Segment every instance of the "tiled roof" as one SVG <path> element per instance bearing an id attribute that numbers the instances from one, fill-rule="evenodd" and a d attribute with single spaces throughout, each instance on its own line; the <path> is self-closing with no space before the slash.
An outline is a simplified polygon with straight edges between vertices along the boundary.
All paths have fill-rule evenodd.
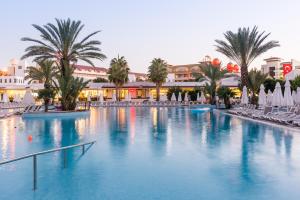
<path id="1" fill-rule="evenodd" d="M 88 71 L 103 72 L 107 72 L 107 69 L 103 67 L 95 67 L 91 66 L 79 65 L 74 65 L 75 69 L 82 71 Z"/>

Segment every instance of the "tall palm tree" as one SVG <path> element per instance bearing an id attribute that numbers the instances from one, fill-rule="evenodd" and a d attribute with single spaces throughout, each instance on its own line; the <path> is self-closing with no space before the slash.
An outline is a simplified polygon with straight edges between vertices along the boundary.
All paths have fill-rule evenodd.
<path id="1" fill-rule="evenodd" d="M 216 92 L 217 88 L 220 86 L 221 82 L 222 79 L 229 76 L 233 76 L 232 74 L 228 74 L 228 72 L 226 69 L 222 69 L 220 63 L 218 66 L 214 65 L 209 62 L 207 63 L 201 64 L 199 65 L 200 69 L 200 73 L 194 75 L 196 81 L 206 81 L 205 85 L 205 89 L 210 95 L 210 102 L 211 104 L 215 104 L 215 100 Z"/>
<path id="2" fill-rule="evenodd" d="M 56 92 L 60 94 L 61 98 L 62 106 L 62 110 L 75 110 L 76 108 L 76 102 L 78 97 L 80 93 L 87 85 L 90 81 L 86 81 L 82 78 L 80 78 L 72 76 L 73 72 L 74 72 L 74 68 L 65 64 L 65 76 L 63 77 L 59 75 L 58 77 L 57 75 L 57 82 L 58 83 L 54 82 L 56 87 Z"/>
<path id="3" fill-rule="evenodd" d="M 237 33 L 231 32 L 233 31 L 228 31 L 224 34 L 225 40 L 215 40 L 216 44 L 216 50 L 231 59 L 238 63 L 241 68 L 241 83 L 243 87 L 248 84 L 247 80 L 248 72 L 248 68 L 253 61 L 259 56 L 271 49 L 280 46 L 278 41 L 270 40 L 272 41 L 265 41 L 271 33 L 265 34 L 264 30 L 260 34 L 256 25 L 251 31 L 249 27 L 247 28 L 239 28 Z"/>
<path id="4" fill-rule="evenodd" d="M 156 100 L 159 101 L 160 97 L 160 88 L 162 85 L 166 80 L 168 74 L 167 67 L 167 62 L 160 58 L 155 58 L 151 61 L 151 65 L 148 68 L 148 76 L 151 81 L 156 84 Z"/>
<path id="5" fill-rule="evenodd" d="M 80 60 L 84 61 L 88 63 L 93 66 L 91 59 L 97 59 L 102 60 L 106 58 L 104 54 L 102 54 L 99 47 L 101 42 L 97 40 L 92 40 L 91 37 L 95 36 L 99 31 L 94 32 L 80 39 L 79 36 L 84 27 L 81 21 L 74 21 L 70 19 L 64 20 L 56 19 L 56 24 L 51 23 L 41 26 L 33 24 L 33 27 L 39 31 L 40 35 L 40 39 L 36 39 L 25 37 L 20 40 L 24 41 L 28 41 L 34 44 L 25 49 L 25 53 L 22 57 L 22 59 L 32 57 L 34 61 L 42 61 L 48 59 L 54 60 L 58 67 L 60 72 L 60 76 L 64 78 L 70 78 L 72 70 L 68 70 L 69 67 L 73 67 L 73 64 Z M 62 107 L 68 108 L 69 106 L 66 105 Z M 63 96 L 67 96 L 70 94 L 63 94 Z M 64 91 L 60 91 L 63 93 Z"/>
<path id="6" fill-rule="evenodd" d="M 130 68 L 129 70 L 128 64 L 126 60 L 123 56 L 121 57 L 118 56 L 117 58 L 114 58 L 111 60 L 110 67 L 108 70 L 108 77 L 109 81 L 114 83 L 116 87 L 116 92 L 117 100 L 120 100 L 119 89 L 120 88 L 126 83 L 128 82 L 128 75 Z"/>
<path id="7" fill-rule="evenodd" d="M 97 40 L 90 40 L 91 37 L 96 35 L 100 31 L 96 31 L 88 35 L 82 39 L 79 38 L 80 33 L 84 27 L 81 21 L 74 21 L 70 19 L 64 20 L 56 19 L 56 24 L 49 23 L 45 25 L 41 26 L 33 24 L 33 27 L 39 31 L 41 39 L 42 40 L 25 37 L 20 40 L 25 41 L 33 42 L 35 44 L 25 49 L 25 53 L 21 58 L 24 59 L 29 57 L 33 57 L 34 61 L 38 61 L 48 59 L 52 59 L 57 61 L 61 71 L 61 75 L 64 76 L 65 70 L 65 65 L 69 66 L 71 63 L 75 63 L 79 60 L 85 61 L 94 67 L 92 60 L 90 59 L 97 59 L 102 60 L 107 57 L 101 53 L 99 46 L 101 42 Z"/>
<path id="8" fill-rule="evenodd" d="M 257 102 L 257 95 L 258 95 L 261 84 L 264 84 L 265 80 L 266 80 L 268 75 L 263 73 L 260 71 L 256 69 L 252 69 L 249 73 L 248 78 L 248 88 L 251 92 L 251 102 L 252 104 L 256 104 Z"/>
<path id="9" fill-rule="evenodd" d="M 55 66 L 53 61 L 49 60 L 45 60 L 37 63 L 39 67 L 28 67 L 28 72 L 26 76 L 25 75 L 25 80 L 29 80 L 29 84 L 33 81 L 38 81 L 42 83 L 44 83 L 44 89 L 40 91 L 41 97 L 43 98 L 45 106 L 45 112 L 47 112 L 50 99 L 53 95 L 53 87 L 54 81 L 58 73 L 56 66 Z"/>

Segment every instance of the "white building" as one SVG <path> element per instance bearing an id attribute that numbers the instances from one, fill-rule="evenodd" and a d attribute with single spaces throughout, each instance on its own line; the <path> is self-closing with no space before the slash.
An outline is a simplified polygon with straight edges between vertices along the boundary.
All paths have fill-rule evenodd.
<path id="1" fill-rule="evenodd" d="M 286 75 L 291 71 L 296 69 L 300 69 L 300 62 L 294 59 L 290 59 L 292 60 L 290 61 L 283 62 L 283 59 L 278 57 L 271 57 L 263 60 L 267 63 L 261 65 L 261 71 L 266 74 L 267 74 L 271 77 L 275 78 L 276 79 L 285 78 Z M 285 71 L 285 70 L 286 67 L 291 68 L 287 71 Z"/>
<path id="2" fill-rule="evenodd" d="M 15 59 L 11 59 L 9 65 L 7 68 L 7 70 L 1 70 L 0 77 L 0 86 L 3 87 L 13 85 L 25 85 L 26 83 L 25 79 L 24 81 L 25 74 L 25 70 L 27 67 L 27 63 L 25 62 L 22 63 Z"/>
<path id="3" fill-rule="evenodd" d="M 267 63 L 261 65 L 261 70 L 264 74 L 268 74 L 271 77 L 278 79 L 282 77 L 282 72 L 280 63 L 284 60 L 278 57 L 271 57 L 263 60 Z"/>

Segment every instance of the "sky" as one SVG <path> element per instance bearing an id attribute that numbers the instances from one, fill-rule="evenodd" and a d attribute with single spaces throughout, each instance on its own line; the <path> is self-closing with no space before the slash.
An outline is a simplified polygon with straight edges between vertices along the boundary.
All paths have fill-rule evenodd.
<path id="1" fill-rule="evenodd" d="M 10 59 L 15 58 L 19 59 L 24 53 L 24 49 L 31 43 L 19 41 L 21 37 L 39 38 L 39 33 L 30 25 L 35 24 L 41 25 L 54 21 L 55 18 L 81 20 L 85 25 L 82 36 L 97 30 L 102 30 L 94 39 L 102 41 L 101 50 L 108 58 L 103 61 L 95 61 L 95 65 L 101 67 L 108 67 L 111 59 L 119 55 L 124 56 L 127 60 L 132 71 L 139 72 L 146 72 L 151 60 L 158 57 L 163 58 L 171 65 L 197 63 L 207 55 L 220 58 L 225 65 L 229 60 L 221 54 L 215 51 L 215 39 L 223 39 L 223 33 L 229 30 L 235 31 L 240 27 L 252 27 L 257 25 L 260 31 L 271 32 L 269 40 L 278 40 L 281 46 L 271 50 L 253 62 L 251 67 L 259 67 L 263 63 L 263 59 L 272 56 L 282 57 L 286 61 L 293 59 L 300 59 L 300 17 L 299 12 L 300 4 L 299 0 L 222 0 L 119 0 L 8 0 L 0 0 L 0 68 L 7 68 Z"/>

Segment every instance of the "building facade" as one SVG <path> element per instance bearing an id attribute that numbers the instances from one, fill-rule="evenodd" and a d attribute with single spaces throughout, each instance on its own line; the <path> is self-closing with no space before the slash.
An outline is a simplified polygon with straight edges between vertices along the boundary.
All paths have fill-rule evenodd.
<path id="1" fill-rule="evenodd" d="M 194 74 L 196 73 L 200 73 L 200 71 L 199 64 L 189 64 L 185 65 L 169 65 L 168 68 L 168 75 L 167 82 L 173 82 L 171 81 L 178 82 L 183 82 L 194 81 L 195 79 Z"/>
<path id="2" fill-rule="evenodd" d="M 5 92 L 10 98 L 14 98 L 17 95 L 23 97 L 27 89 L 31 89 L 34 95 L 37 96 L 38 90 L 43 88 L 43 83 L 33 82 L 29 84 L 24 78 L 26 74 L 26 70 L 27 66 L 26 63 L 19 63 L 17 60 L 13 59 L 10 63 L 6 70 L 0 71 L 0 102 Z M 192 90 L 196 87 L 204 88 L 205 82 L 195 82 L 194 73 L 200 73 L 199 64 L 190 64 L 186 65 L 168 65 L 168 74 L 166 82 L 161 88 L 160 92 L 162 95 L 167 94 L 168 89 L 172 87 L 179 87 L 184 90 Z M 154 83 L 149 82 L 146 73 L 140 73 L 130 72 L 128 76 L 129 81 L 120 90 L 120 94 L 121 98 L 125 98 L 126 94 L 130 94 L 133 99 L 147 99 L 150 95 L 154 97 L 156 96 L 156 88 Z M 115 87 L 113 83 L 95 83 L 91 81 L 87 87 L 82 92 L 80 96 L 85 97 L 89 96 L 96 97 L 102 93 L 105 99 L 110 99 L 115 91 Z M 107 68 L 101 67 L 96 67 L 81 65 L 75 65 L 74 76 L 82 78 L 86 80 L 93 80 L 97 78 L 103 78 L 108 80 Z M 237 87 L 239 81 L 235 79 L 224 79 L 221 85 L 226 85 L 229 87 Z"/>
<path id="3" fill-rule="evenodd" d="M 271 58 L 264 59 L 265 63 L 266 64 L 261 65 L 261 71 L 266 74 L 267 74 L 271 77 L 277 79 L 284 79 L 286 75 L 293 71 L 294 70 L 300 70 L 300 62 L 294 59 L 291 59 L 291 61 L 287 61 L 283 62 L 283 59 L 279 57 L 269 57 Z"/>

